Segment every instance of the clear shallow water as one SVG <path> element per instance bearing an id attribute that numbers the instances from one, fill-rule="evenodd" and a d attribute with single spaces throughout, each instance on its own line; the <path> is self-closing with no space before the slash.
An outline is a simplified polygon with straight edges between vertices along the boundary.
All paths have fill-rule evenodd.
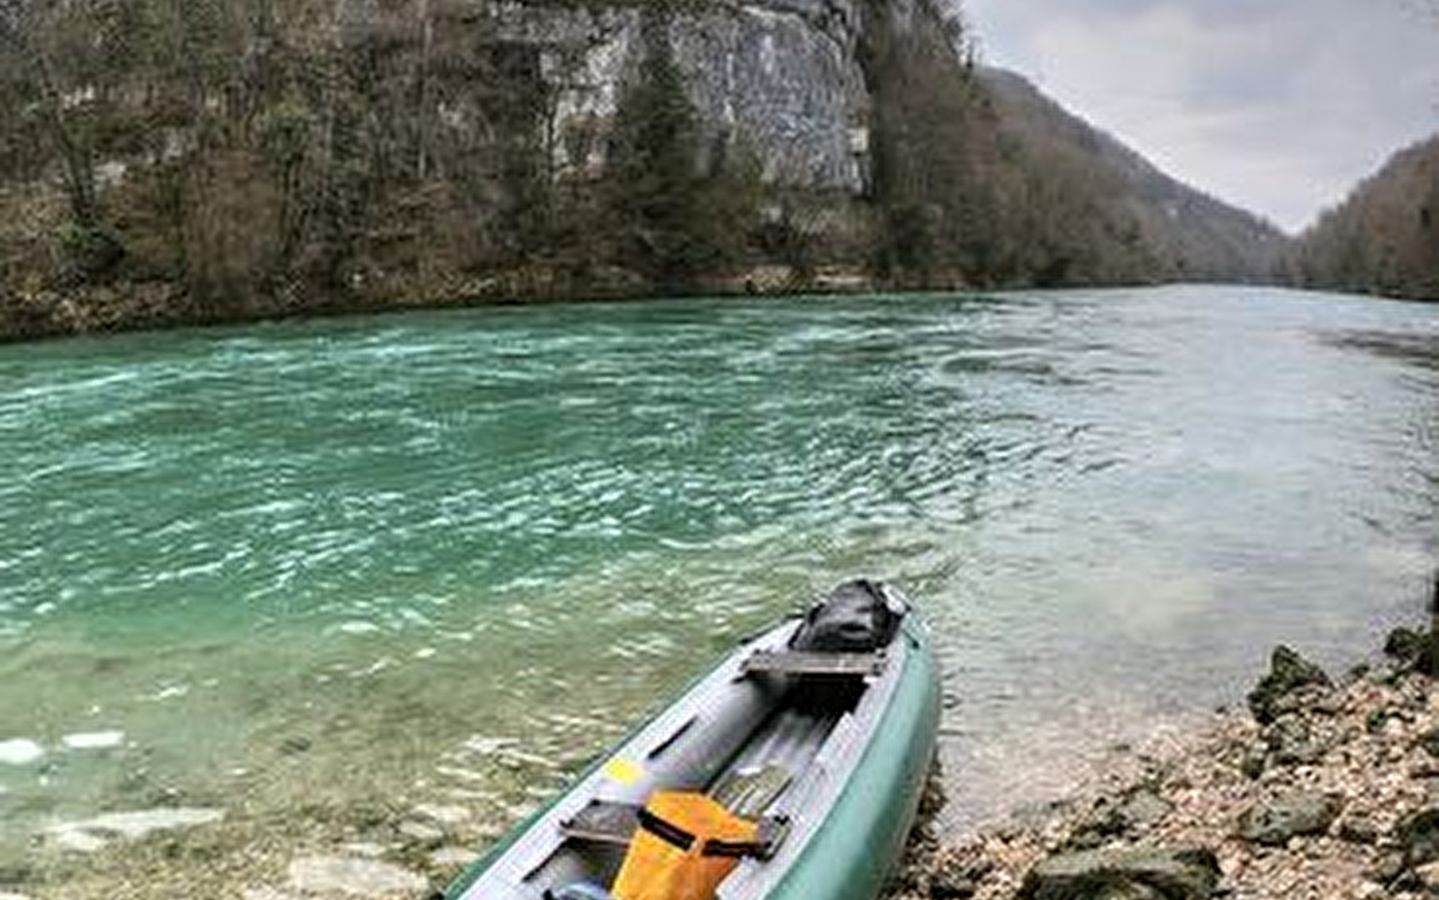
<path id="1" fill-rule="evenodd" d="M 1418 617 L 1436 552 L 1434 514 L 1439 487 L 1439 308 L 1228 287 L 1114 292 L 665 303 L 471 311 L 0 347 L 0 862 L 34 853 L 36 833 L 101 812 L 184 802 L 283 817 L 308 803 L 456 804 L 500 828 L 739 637 L 842 578 L 866 572 L 897 580 L 926 608 L 939 636 L 950 699 L 943 738 L 954 828 L 1060 786 L 1080 760 L 1166 720 L 1237 700 L 1281 639 L 1336 668 L 1354 661 L 1393 623 Z"/>

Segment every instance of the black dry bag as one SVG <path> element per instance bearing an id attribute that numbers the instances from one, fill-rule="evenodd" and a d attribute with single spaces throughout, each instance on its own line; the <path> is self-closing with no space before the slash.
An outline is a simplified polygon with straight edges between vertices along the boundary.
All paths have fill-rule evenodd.
<path id="1" fill-rule="evenodd" d="M 888 645 L 898 622 L 898 617 L 879 586 L 867 580 L 855 580 L 838 585 L 823 601 L 811 608 L 793 643 L 794 650 L 821 652 L 871 652 Z"/>

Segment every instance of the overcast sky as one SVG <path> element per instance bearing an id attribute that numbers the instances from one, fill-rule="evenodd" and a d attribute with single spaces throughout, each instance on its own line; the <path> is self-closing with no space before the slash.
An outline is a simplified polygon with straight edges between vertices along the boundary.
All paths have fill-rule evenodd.
<path id="1" fill-rule="evenodd" d="M 1337 204 L 1360 179 L 1374 172 L 1391 153 L 1439 130 L 1439 0 L 961 0 L 983 63 L 1018 70 L 1065 107 L 1130 145 L 1168 173 L 1204 191 L 1256 213 L 1292 232 L 1310 223 L 1323 207 Z"/>

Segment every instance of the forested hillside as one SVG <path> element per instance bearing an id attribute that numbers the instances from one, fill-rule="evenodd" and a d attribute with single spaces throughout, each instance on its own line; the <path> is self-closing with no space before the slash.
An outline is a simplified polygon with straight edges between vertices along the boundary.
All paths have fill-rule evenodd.
<path id="1" fill-rule="evenodd" d="M 1016 74 L 994 69 L 967 69 L 964 78 L 921 71 L 910 79 L 916 84 L 894 103 L 911 120 L 907 128 L 913 144 L 905 154 L 925 202 L 905 217 L 911 229 L 932 218 L 948 222 L 948 230 L 937 238 L 921 233 L 906 244 L 952 267 L 969 284 L 1003 286 L 1117 285 L 1183 280 L 1264 281 L 1276 278 L 1286 241 L 1274 227 L 1166 177 L 1131 150 L 1068 113 Z M 926 92 L 924 84 L 965 84 L 962 91 Z M 917 69 L 926 63 L 910 55 L 903 65 Z"/>
<path id="2" fill-rule="evenodd" d="M 1439 136 L 1396 153 L 1376 174 L 1362 182 L 1341 205 L 1324 213 L 1298 240 L 1293 261 L 1296 280 L 1308 287 L 1439 301 Z"/>
<path id="3" fill-rule="evenodd" d="M 1130 280 L 1262 281 L 1275 279 L 1287 239 L 1267 222 L 1175 181 L 1113 138 L 1065 111 L 1017 74 L 985 69 L 982 77 L 999 119 L 992 144 L 1000 181 L 1028 181 L 1047 190 L 1047 200 L 1036 205 L 1049 213 L 1026 227 L 1012 229 L 1011 241 L 1037 231 L 1053 247 L 1069 246 L 1083 280 L 1101 283 Z"/>
<path id="4" fill-rule="evenodd" d="M 385 0 L 36 0 L 0 5 L 0 175 L 0 337 L 400 306 L 737 290 L 1106 284 L 1185 279 L 1259 280 L 1269 275 L 1277 235 L 1258 221 L 1184 189 L 1011 76 L 975 69 L 960 20 L 947 0 L 756 0 L 689 4 L 668 0 Z"/>

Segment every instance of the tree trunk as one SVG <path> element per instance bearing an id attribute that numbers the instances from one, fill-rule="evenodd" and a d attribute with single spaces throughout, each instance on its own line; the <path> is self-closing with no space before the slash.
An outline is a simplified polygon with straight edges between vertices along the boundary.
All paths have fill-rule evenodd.
<path id="1" fill-rule="evenodd" d="M 1439 572 L 1436 572 L 1430 604 L 1431 618 L 1431 625 L 1428 643 L 1429 663 L 1429 673 L 1432 678 L 1439 679 L 1439 645 L 1439 622 Z"/>
<path id="2" fill-rule="evenodd" d="M 51 74 L 48 63 L 41 54 L 31 46 L 24 50 L 42 99 L 41 105 L 46 125 L 60 152 L 64 169 L 66 190 L 76 225 L 85 230 L 95 229 L 99 220 L 94 188 L 93 167 L 88 148 L 76 139 L 66 120 L 63 100 Z"/>

